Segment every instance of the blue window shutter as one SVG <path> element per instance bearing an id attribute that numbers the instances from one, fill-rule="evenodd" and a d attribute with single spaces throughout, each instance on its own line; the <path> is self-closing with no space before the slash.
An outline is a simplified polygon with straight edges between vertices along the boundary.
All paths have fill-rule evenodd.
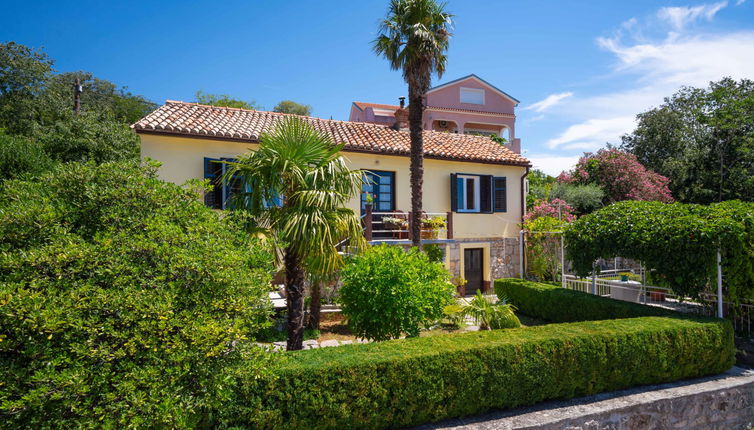
<path id="1" fill-rule="evenodd" d="M 494 212 L 507 212 L 507 177 L 493 177 L 493 184 Z"/>
<path id="2" fill-rule="evenodd" d="M 218 209 L 222 209 L 223 199 L 223 188 L 221 182 L 223 167 L 219 159 L 215 159 L 206 157 L 204 159 L 204 178 L 209 179 L 211 184 L 213 185 L 213 189 L 209 191 L 205 194 L 205 205 L 211 208 Z"/>
<path id="3" fill-rule="evenodd" d="M 480 187 L 480 213 L 493 213 L 493 194 L 492 190 L 493 184 L 493 180 L 492 176 L 488 175 L 479 175 Z"/>

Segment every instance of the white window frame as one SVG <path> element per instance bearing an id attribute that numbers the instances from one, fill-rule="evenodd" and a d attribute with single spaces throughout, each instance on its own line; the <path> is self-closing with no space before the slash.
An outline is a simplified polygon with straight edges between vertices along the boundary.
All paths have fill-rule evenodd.
<path id="1" fill-rule="evenodd" d="M 458 175 L 457 178 L 462 179 L 463 188 L 463 192 L 464 198 L 460 201 L 457 202 L 457 212 L 462 213 L 477 213 L 481 212 L 480 189 L 480 176 L 474 175 Z M 467 183 L 470 180 L 474 181 L 474 208 L 466 208 L 467 196 L 466 197 Z"/>
<path id="2" fill-rule="evenodd" d="M 459 101 L 466 104 L 485 105 L 485 90 L 476 88 L 460 87 L 459 94 Z M 476 103 L 478 102 L 464 100 L 464 93 L 468 94 L 472 94 L 481 95 L 481 103 Z"/>

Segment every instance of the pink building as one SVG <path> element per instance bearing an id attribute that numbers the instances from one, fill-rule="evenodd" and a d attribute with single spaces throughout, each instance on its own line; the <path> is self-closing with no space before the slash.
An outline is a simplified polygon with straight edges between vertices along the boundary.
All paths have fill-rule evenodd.
<path id="1" fill-rule="evenodd" d="M 520 101 L 473 74 L 472 74 L 432 88 L 426 94 L 423 121 L 425 130 L 445 131 L 453 133 L 489 135 L 497 135 L 506 139 L 508 148 L 520 154 L 520 139 L 515 137 L 515 108 Z M 403 108 L 404 98 L 400 97 L 400 105 L 392 105 L 357 102 L 352 103 L 349 121 L 391 125 L 396 122 L 395 115 L 396 111 Z"/>

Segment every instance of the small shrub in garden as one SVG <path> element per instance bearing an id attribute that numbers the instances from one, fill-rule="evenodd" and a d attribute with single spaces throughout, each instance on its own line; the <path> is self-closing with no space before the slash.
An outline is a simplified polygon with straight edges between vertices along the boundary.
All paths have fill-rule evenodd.
<path id="1" fill-rule="evenodd" d="M 443 316 L 443 307 L 453 301 L 454 287 L 449 282 L 450 276 L 441 264 L 431 262 L 425 253 L 415 249 L 405 251 L 400 247 L 385 245 L 379 245 L 368 249 L 363 253 L 351 259 L 342 272 L 343 285 L 339 292 L 339 302 L 348 320 L 349 327 L 356 336 L 377 340 L 386 340 L 399 337 L 404 333 L 410 336 L 418 336 L 420 329 L 439 321 Z"/>
<path id="2" fill-rule="evenodd" d="M 491 299 L 481 294 L 478 290 L 473 299 L 462 310 L 463 314 L 472 317 L 480 326 L 480 330 L 485 330 L 511 328 L 516 328 L 521 326 L 519 319 L 514 313 L 515 307 L 507 302 L 503 295 L 498 303 L 493 303 Z"/>
<path id="3" fill-rule="evenodd" d="M 269 316 L 267 294 L 271 254 L 257 242 L 251 239 L 229 218 L 223 219 L 200 203 L 194 193 L 156 179 L 154 167 L 141 168 L 135 163 L 109 163 L 98 166 L 77 164 L 60 165 L 34 182 L 10 180 L 0 184 L 0 424 L 4 428 L 191 428 L 208 426 L 227 403 L 240 365 L 247 376 L 259 375 L 265 359 L 257 348 L 250 346 L 249 335 L 262 329 Z"/>

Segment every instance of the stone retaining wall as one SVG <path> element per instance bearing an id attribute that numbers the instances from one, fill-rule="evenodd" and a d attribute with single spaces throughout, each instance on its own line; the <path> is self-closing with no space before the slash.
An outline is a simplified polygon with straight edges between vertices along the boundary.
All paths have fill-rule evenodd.
<path id="1" fill-rule="evenodd" d="M 642 387 L 611 393 L 606 393 L 565 402 L 549 402 L 517 410 L 496 412 L 481 416 L 458 419 L 420 427 L 420 429 L 450 429 L 469 430 L 473 429 L 538 430 L 724 430 L 752 429 L 754 421 L 754 371 L 734 367 L 723 375 L 648 387 Z"/>

